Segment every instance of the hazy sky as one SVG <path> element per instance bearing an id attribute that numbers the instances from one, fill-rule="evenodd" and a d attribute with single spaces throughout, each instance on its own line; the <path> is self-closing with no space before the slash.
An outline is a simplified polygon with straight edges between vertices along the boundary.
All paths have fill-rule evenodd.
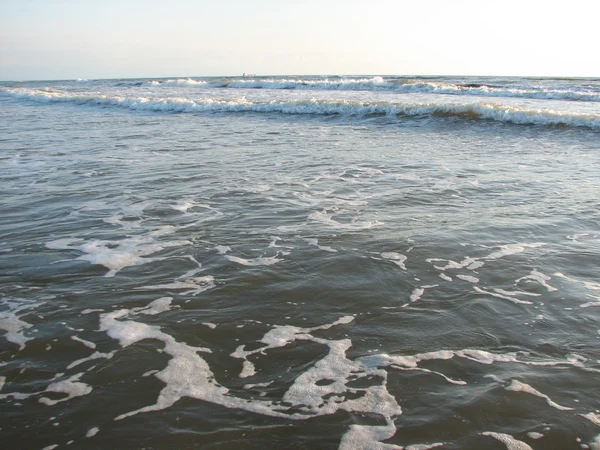
<path id="1" fill-rule="evenodd" d="M 600 0 L 557 2 L 545 0 L 462 1 L 412 0 L 289 0 L 144 0 L 0 0 L 0 80 L 233 75 L 249 72 L 259 74 L 356 74 L 439 75 L 448 74 L 558 76 L 600 76 L 599 35 Z"/>

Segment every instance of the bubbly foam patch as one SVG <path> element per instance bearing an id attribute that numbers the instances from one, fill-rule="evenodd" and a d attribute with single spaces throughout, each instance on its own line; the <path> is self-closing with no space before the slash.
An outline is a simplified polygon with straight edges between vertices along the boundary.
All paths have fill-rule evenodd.
<path id="1" fill-rule="evenodd" d="M 93 240 L 84 243 L 80 245 L 73 245 L 82 239 L 61 239 L 45 243 L 48 249 L 67 250 L 77 250 L 84 254 L 75 259 L 87 261 L 92 264 L 97 264 L 105 267 L 110 270 L 104 275 L 107 277 L 113 277 L 118 272 L 126 267 L 139 265 L 154 261 L 163 258 L 144 258 L 169 247 L 187 245 L 190 241 L 181 241 L 157 242 L 156 237 L 166 233 L 171 233 L 173 230 L 159 230 L 158 235 L 150 233 L 145 236 L 134 236 L 115 241 Z"/>
<path id="2" fill-rule="evenodd" d="M 231 247 L 228 246 L 218 245 L 215 248 L 215 249 L 220 255 L 224 255 L 229 252 L 232 251 Z"/>
<path id="3" fill-rule="evenodd" d="M 538 283 L 548 290 L 550 292 L 558 290 L 547 283 L 552 278 L 534 269 L 531 271 L 530 275 L 525 276 L 518 279 L 514 282 L 518 283 L 522 281 L 533 281 Z"/>
<path id="4" fill-rule="evenodd" d="M 172 309 L 171 303 L 173 299 L 172 297 L 162 297 L 153 301 L 145 307 L 132 308 L 131 311 L 139 314 L 156 315 L 168 311 Z"/>
<path id="5" fill-rule="evenodd" d="M 600 426 L 600 414 L 594 413 L 595 412 L 591 412 L 586 414 L 581 414 L 581 416 L 587 419 L 593 423 L 599 426 Z"/>
<path id="6" fill-rule="evenodd" d="M 212 402 L 230 408 L 238 408 L 257 413 L 277 417 L 286 417 L 293 420 L 301 420 L 313 416 L 331 414 L 338 410 L 370 412 L 383 415 L 388 420 L 402 412 L 394 397 L 388 393 L 384 383 L 362 388 L 350 388 L 345 385 L 348 380 L 374 375 L 385 380 L 387 375 L 385 371 L 372 367 L 367 367 L 346 358 L 346 351 L 352 345 L 349 339 L 330 340 L 314 337 L 310 333 L 319 330 L 325 330 L 335 326 L 348 324 L 354 320 L 354 316 L 345 316 L 329 324 L 310 328 L 279 326 L 269 331 L 261 340 L 268 347 L 246 352 L 241 345 L 233 356 L 247 361 L 247 357 L 258 352 L 264 353 L 269 349 L 284 346 L 296 340 L 308 340 L 328 346 L 330 352 L 312 367 L 295 379 L 294 383 L 284 395 L 281 402 L 237 398 L 226 388 L 218 384 L 207 363 L 197 353 L 208 350 L 187 345 L 178 341 L 154 327 L 130 320 L 124 320 L 135 311 L 120 310 L 101 315 L 100 329 L 125 346 L 131 345 L 143 339 L 156 339 L 165 343 L 163 353 L 170 355 L 171 359 L 166 368 L 154 375 L 166 384 L 155 404 L 122 414 L 116 419 L 122 419 L 135 414 L 167 408 L 184 396 Z M 357 398 L 346 398 L 349 393 L 360 394 Z M 324 380 L 328 380 L 328 384 L 320 384 Z M 261 386 L 255 383 L 254 387 Z"/>
<path id="7" fill-rule="evenodd" d="M 490 436 L 506 445 L 507 450 L 533 450 L 529 445 L 523 442 L 516 439 L 512 436 L 508 434 L 492 432 L 483 432 L 482 435 L 486 436 Z"/>
<path id="8" fill-rule="evenodd" d="M 393 437 L 396 431 L 396 427 L 391 423 L 385 426 L 375 426 L 351 425 L 349 431 L 344 434 L 340 443 L 339 450 L 373 449 L 384 450 L 402 450 L 404 447 L 379 442 Z"/>
<path id="9" fill-rule="evenodd" d="M 70 377 L 69 379 L 54 383 L 51 383 L 45 390 L 45 392 L 61 393 L 68 394 L 64 399 L 52 400 L 47 397 L 41 397 L 39 400 L 40 403 L 50 406 L 57 404 L 57 403 L 70 400 L 75 397 L 87 395 L 92 391 L 92 387 L 77 380 L 84 374 L 80 373 Z"/>
<path id="10" fill-rule="evenodd" d="M 427 285 L 415 288 L 413 290 L 409 298 L 410 302 L 413 303 L 419 300 L 420 300 L 426 289 L 435 288 L 433 287 L 438 287 L 437 283 L 436 285 Z"/>
<path id="11" fill-rule="evenodd" d="M 20 350 L 24 348 L 27 341 L 28 341 L 34 338 L 25 336 L 24 332 L 32 327 L 32 325 L 22 320 L 19 315 L 22 311 L 33 309 L 41 305 L 43 303 L 27 303 L 15 301 L 3 300 L 1 305 L 9 309 L 0 312 L 0 330 L 7 332 L 4 336 L 8 341 L 18 345 Z"/>
<path id="12" fill-rule="evenodd" d="M 466 281 L 474 284 L 479 283 L 479 278 L 473 276 L 460 274 L 457 274 L 456 277 L 464 281 Z"/>
<path id="13" fill-rule="evenodd" d="M 434 443 L 432 444 L 415 444 L 405 447 L 405 450 L 428 450 L 434 448 L 440 447 L 444 445 L 444 443 Z"/>
<path id="14" fill-rule="evenodd" d="M 409 298 L 410 302 L 415 302 L 419 300 L 423 294 L 425 290 L 424 288 L 420 287 L 413 289 L 413 290 Z"/>
<path id="15" fill-rule="evenodd" d="M 382 252 L 380 256 L 384 259 L 389 260 L 400 267 L 401 269 L 406 270 L 405 262 L 408 258 L 406 256 L 396 252 Z"/>
<path id="16" fill-rule="evenodd" d="M 569 364 L 580 367 L 583 358 L 572 355 L 563 360 L 535 361 L 524 360 L 516 353 L 493 353 L 479 349 L 443 350 L 407 355 L 376 354 L 350 359 L 347 354 L 352 345 L 351 339 L 328 339 L 317 336 L 319 332 L 342 326 L 347 326 L 356 320 L 354 316 L 343 316 L 332 322 L 313 327 L 300 327 L 289 325 L 275 325 L 257 341 L 263 345 L 249 351 L 241 344 L 231 356 L 242 361 L 241 378 L 251 378 L 261 373 L 248 358 L 255 357 L 267 357 L 272 349 L 285 347 L 297 341 L 309 341 L 327 348 L 327 354 L 298 375 L 279 400 L 264 400 L 262 389 L 271 385 L 274 381 L 246 383 L 242 389 L 255 396 L 251 399 L 238 397 L 235 392 L 219 384 L 207 363 L 199 354 L 210 350 L 180 342 L 157 327 L 138 322 L 135 318 L 163 313 L 171 309 L 171 297 L 161 297 L 144 306 L 100 314 L 100 329 L 126 347 L 145 339 L 159 340 L 165 346 L 159 352 L 170 357 L 166 367 L 161 370 L 146 372 L 143 376 L 153 375 L 164 383 L 155 403 L 117 416 L 119 420 L 141 413 L 166 409 L 184 396 L 258 414 L 295 420 L 302 420 L 323 415 L 329 415 L 341 410 L 352 413 L 375 414 L 384 418 L 386 425 L 352 425 L 343 437 L 339 447 L 348 449 L 369 448 L 403 448 L 398 446 L 381 442 L 394 436 L 397 430 L 393 419 L 403 413 L 401 407 L 387 389 L 388 370 L 415 370 L 442 377 L 448 382 L 457 385 L 466 385 L 465 381 L 452 379 L 443 374 L 420 366 L 421 362 L 465 358 L 481 364 L 514 363 L 541 365 Z M 91 392 L 92 387 L 80 381 L 83 372 L 50 384 L 43 392 L 67 394 L 58 400 L 45 397 L 38 399 L 41 403 L 51 406 Z M 551 406 L 561 410 L 571 409 L 557 404 L 528 385 L 515 380 L 505 389 L 528 393 L 544 399 Z M 488 436 L 493 437 L 506 444 L 508 448 L 520 449 L 518 441 L 507 435 L 488 432 Z M 111 358 L 117 351 L 106 354 L 97 352 L 71 364 L 70 368 L 90 360 L 101 358 Z M 441 443 L 415 444 L 406 448 L 425 449 L 440 447 Z M 4 394 L 0 397 L 24 398 L 40 393 L 26 394 Z M 362 387 L 352 387 L 350 381 L 361 380 Z M 593 421 L 597 416 L 593 413 L 583 416 Z M 89 438 L 98 431 L 95 426 L 88 433 Z M 4 381 L 0 378 L 0 390 Z"/>
<path id="17" fill-rule="evenodd" d="M 441 271 L 445 271 L 449 269 L 461 269 L 469 266 L 477 262 L 477 260 L 473 258 L 467 256 L 460 262 L 456 262 L 456 261 L 438 258 L 429 258 L 425 261 L 431 263 L 442 262 L 446 262 L 446 264 L 442 266 L 433 264 L 436 269 Z"/>
<path id="18" fill-rule="evenodd" d="M 498 250 L 486 256 L 485 259 L 492 260 L 501 258 L 521 253 L 530 248 L 538 248 L 546 245 L 546 243 L 517 243 L 513 244 L 500 245 Z"/>

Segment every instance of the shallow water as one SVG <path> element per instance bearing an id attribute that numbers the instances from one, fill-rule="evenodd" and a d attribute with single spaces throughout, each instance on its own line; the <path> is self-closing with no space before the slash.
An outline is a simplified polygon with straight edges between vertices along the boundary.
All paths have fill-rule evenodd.
<path id="1" fill-rule="evenodd" d="M 593 117 L 574 125 L 518 124 L 468 115 L 283 112 L 265 106 L 297 97 L 304 102 L 365 100 L 388 103 L 410 94 L 378 90 L 202 88 L 154 86 L 143 80 L 123 86 L 113 81 L 4 84 L 0 102 L 0 183 L 3 199 L 0 220 L 1 307 L 0 314 L 0 435 L 9 448 L 149 448 L 437 448 L 560 449 L 599 448 L 599 320 L 599 136 Z M 163 95 L 166 88 L 172 98 L 243 97 L 264 106 L 249 111 L 187 111 L 127 106 L 95 100 Z M 494 102 L 544 105 L 573 114 L 598 114 L 598 102 L 503 97 Z M 63 95 L 87 95 L 86 100 L 49 101 L 38 92 L 24 98 L 9 89 L 41 89 L 46 85 Z M 410 102 L 456 102 L 457 95 L 435 93 Z M 500 80 L 518 86 L 532 80 Z"/>

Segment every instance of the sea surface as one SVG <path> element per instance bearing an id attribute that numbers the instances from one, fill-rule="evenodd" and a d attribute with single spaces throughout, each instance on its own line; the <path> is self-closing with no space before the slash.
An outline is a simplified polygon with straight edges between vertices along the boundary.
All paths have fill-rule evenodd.
<path id="1" fill-rule="evenodd" d="M 474 449 L 543 450 L 600 449 L 600 79 L 353 76 L 241 77 L 0 82 L 0 443 L 4 449 Z"/>

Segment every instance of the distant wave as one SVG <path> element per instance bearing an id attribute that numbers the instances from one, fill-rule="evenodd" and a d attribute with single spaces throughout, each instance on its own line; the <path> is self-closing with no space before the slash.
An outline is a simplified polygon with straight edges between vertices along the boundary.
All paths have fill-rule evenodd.
<path id="1" fill-rule="evenodd" d="M 589 114 L 517 107 L 484 102 L 462 103 L 426 103 L 404 102 L 368 102 L 345 100 L 320 100 L 314 99 L 278 100 L 263 102 L 251 101 L 243 97 L 234 99 L 203 98 L 199 99 L 148 97 L 126 97 L 68 93 L 63 91 L 14 88 L 0 90 L 0 95 L 25 100 L 46 103 L 70 103 L 79 105 L 124 108 L 136 111 L 173 112 L 182 113 L 217 112 L 246 112 L 315 115 L 338 115 L 352 117 L 387 116 L 414 116 L 455 117 L 473 120 L 483 119 L 507 123 L 522 124 L 579 127 L 594 129 L 600 129 L 600 114 Z"/>
<path id="2" fill-rule="evenodd" d="M 190 78 L 183 79 L 157 80 L 151 80 L 140 83 L 137 85 L 144 87 L 164 87 L 168 86 L 185 87 L 226 87 L 226 83 L 210 83 L 206 81 L 198 80 L 194 80 Z"/>
<path id="3" fill-rule="evenodd" d="M 595 102 L 600 100 L 600 91 L 583 87 L 545 87 L 529 85 L 506 87 L 479 83 L 475 84 L 468 83 L 458 84 L 435 81 L 428 81 L 416 79 L 386 79 L 380 76 L 368 78 L 344 78 L 298 79 L 292 78 L 240 79 L 224 80 L 217 82 L 190 79 L 152 80 L 136 84 L 145 87 L 185 87 L 208 88 L 251 89 L 284 89 L 307 90 L 346 90 L 369 91 L 382 91 L 402 93 L 426 93 L 494 97 L 506 97 L 540 99 L 559 100 L 588 101 Z"/>

